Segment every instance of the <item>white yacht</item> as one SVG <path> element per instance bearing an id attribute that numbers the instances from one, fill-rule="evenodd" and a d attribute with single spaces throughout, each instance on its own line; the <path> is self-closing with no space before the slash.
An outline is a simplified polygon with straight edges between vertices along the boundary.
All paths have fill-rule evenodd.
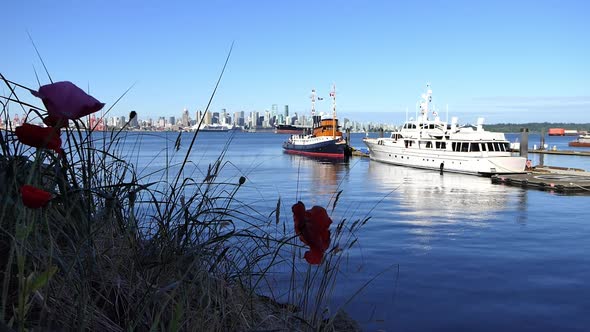
<path id="1" fill-rule="evenodd" d="M 389 138 L 367 138 L 363 140 L 369 150 L 371 160 L 397 165 L 419 168 L 486 176 L 497 174 L 524 173 L 526 158 L 511 155 L 510 144 L 506 139 L 503 133 L 490 132 L 483 130 L 483 118 L 478 118 L 477 125 L 458 126 L 455 116 L 450 123 L 441 121 L 436 111 L 432 112 L 434 119 L 429 119 L 430 108 L 432 100 L 432 91 L 428 83 L 427 90 L 421 97 L 420 106 L 420 115 L 417 120 L 407 121 L 400 129 L 393 131 Z"/>

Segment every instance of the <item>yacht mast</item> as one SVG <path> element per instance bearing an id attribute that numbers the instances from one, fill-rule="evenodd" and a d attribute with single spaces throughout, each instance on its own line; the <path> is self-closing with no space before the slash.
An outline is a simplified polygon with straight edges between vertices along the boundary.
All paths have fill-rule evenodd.
<path id="1" fill-rule="evenodd" d="M 429 106 L 432 101 L 432 90 L 430 87 L 430 83 L 427 83 L 426 88 L 427 86 L 427 91 L 421 95 L 420 108 L 421 116 L 421 120 L 424 122 L 428 121 L 428 118 Z"/>

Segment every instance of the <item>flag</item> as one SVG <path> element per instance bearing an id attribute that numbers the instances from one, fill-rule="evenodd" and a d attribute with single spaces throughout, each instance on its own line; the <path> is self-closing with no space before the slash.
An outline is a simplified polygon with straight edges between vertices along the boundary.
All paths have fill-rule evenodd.
<path id="1" fill-rule="evenodd" d="M 334 97 L 335 93 L 334 92 L 330 92 L 330 97 Z"/>

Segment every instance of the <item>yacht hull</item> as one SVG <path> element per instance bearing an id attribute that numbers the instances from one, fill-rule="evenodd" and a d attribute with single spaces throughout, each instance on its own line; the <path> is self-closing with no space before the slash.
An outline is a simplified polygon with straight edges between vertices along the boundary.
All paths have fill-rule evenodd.
<path id="1" fill-rule="evenodd" d="M 406 148 L 402 146 L 388 146 L 379 144 L 379 140 L 375 139 L 365 139 L 364 142 L 369 149 L 371 161 L 372 160 L 395 165 L 434 170 L 475 175 L 488 176 L 495 174 L 508 174 L 523 173 L 525 168 L 526 158 L 511 156 L 509 152 L 485 152 L 459 153 L 448 151 L 426 151 L 415 148 Z"/>

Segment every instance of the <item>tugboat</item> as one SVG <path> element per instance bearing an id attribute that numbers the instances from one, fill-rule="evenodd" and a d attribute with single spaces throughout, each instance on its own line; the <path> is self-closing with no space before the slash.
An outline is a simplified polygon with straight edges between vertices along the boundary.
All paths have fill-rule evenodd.
<path id="1" fill-rule="evenodd" d="M 297 135 L 292 135 L 288 140 L 283 143 L 283 148 L 286 153 L 303 155 L 307 156 L 329 158 L 345 158 L 345 153 L 348 149 L 346 140 L 344 139 L 341 131 L 339 131 L 338 121 L 336 115 L 336 93 L 334 85 L 330 96 L 332 100 L 332 118 L 323 118 L 315 113 L 315 107 L 316 95 L 315 90 L 312 90 L 311 99 L 312 104 L 311 109 L 313 124 L 308 133 Z"/>

